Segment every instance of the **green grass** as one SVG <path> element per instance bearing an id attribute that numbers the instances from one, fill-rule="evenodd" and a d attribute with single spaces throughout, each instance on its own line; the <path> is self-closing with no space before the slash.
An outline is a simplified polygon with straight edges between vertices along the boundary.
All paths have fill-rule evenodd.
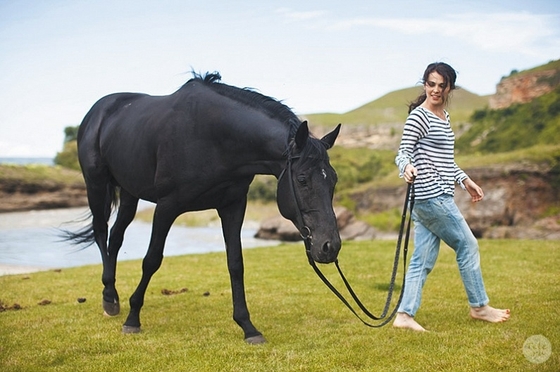
<path id="1" fill-rule="evenodd" d="M 361 220 L 376 228 L 377 230 L 385 232 L 395 232 L 399 230 L 402 219 L 402 208 L 393 208 L 377 213 L 361 213 L 357 216 L 359 220 Z"/>
<path id="2" fill-rule="evenodd" d="M 23 165 L 0 164 L 0 180 L 4 183 L 10 182 L 20 184 L 54 184 L 79 185 L 84 183 L 81 172 L 57 166 L 50 166 L 37 164 Z"/>
<path id="3" fill-rule="evenodd" d="M 362 325 L 323 285 L 307 264 L 302 244 L 245 250 L 247 297 L 253 321 L 268 339 L 268 343 L 260 346 L 247 345 L 242 340 L 242 332 L 231 319 L 231 292 L 223 253 L 217 253 L 166 258 L 151 282 L 142 314 L 143 332 L 136 335 L 122 335 L 120 330 L 128 309 L 127 299 L 139 280 L 141 264 L 137 261 L 119 262 L 118 285 L 123 303 L 123 314 L 113 318 L 102 317 L 100 271 L 99 265 L 22 275 L 0 277 L 0 300 L 6 305 L 21 304 L 22 310 L 8 310 L 0 313 L 0 370 L 7 371 L 330 371 L 558 371 L 560 339 L 560 291 L 558 286 L 559 248 L 557 242 L 537 241 L 493 241 L 481 240 L 483 275 L 493 305 L 512 308 L 512 320 L 502 324 L 490 324 L 468 319 L 468 308 L 452 252 L 449 248 L 442 248 L 439 260 L 425 287 L 423 303 L 416 319 L 432 332 L 423 334 L 391 328 L 371 329 Z M 381 309 L 392 262 L 394 242 L 346 242 L 340 255 L 341 266 L 367 305 L 377 314 Z M 523 355 L 523 344 L 529 336 L 543 334 L 552 344 L 553 354 L 547 362 L 539 365 L 530 363 Z M 340 285 L 332 265 L 321 266 L 336 285 Z M 187 292 L 171 296 L 162 296 L 161 289 L 177 290 L 188 287 Z M 52 302 L 48 305 L 38 305 L 44 298 Z M 77 303 L 77 297 L 86 297 L 86 303 Z"/>

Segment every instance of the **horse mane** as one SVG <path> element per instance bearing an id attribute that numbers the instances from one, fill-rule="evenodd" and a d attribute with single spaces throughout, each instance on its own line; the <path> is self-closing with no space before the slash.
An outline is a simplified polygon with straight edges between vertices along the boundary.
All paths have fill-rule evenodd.
<path id="1" fill-rule="evenodd" d="M 240 88 L 228 85 L 221 82 L 221 76 L 219 72 L 207 73 L 203 75 L 192 71 L 193 77 L 183 87 L 187 86 L 190 82 L 200 82 L 214 91 L 219 94 L 244 104 L 249 107 L 257 109 L 263 112 L 268 116 L 279 120 L 289 126 L 290 130 L 289 139 L 293 138 L 301 122 L 300 120 L 290 108 L 277 99 L 261 94 L 251 88 Z"/>
<path id="2" fill-rule="evenodd" d="M 251 88 L 240 88 L 228 85 L 221 82 L 221 76 L 219 72 L 207 73 L 202 75 L 192 71 L 193 77 L 183 87 L 187 86 L 190 82 L 200 82 L 217 93 L 253 108 L 257 109 L 289 126 L 289 131 L 288 142 L 285 156 L 291 157 L 295 149 L 295 135 L 298 129 L 301 124 L 300 120 L 291 109 L 280 101 L 260 93 Z M 312 163 L 328 157 L 325 145 L 319 140 L 312 136 L 303 150 L 302 148 L 299 157 L 303 159 L 303 164 Z"/>

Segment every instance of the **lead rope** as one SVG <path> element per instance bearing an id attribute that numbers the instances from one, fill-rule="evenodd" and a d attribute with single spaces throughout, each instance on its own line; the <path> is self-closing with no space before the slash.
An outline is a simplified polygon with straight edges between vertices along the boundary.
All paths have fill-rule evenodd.
<path id="1" fill-rule="evenodd" d="M 389 290 L 386 302 L 382 314 L 378 317 L 372 314 L 367 309 L 362 303 L 357 296 L 341 270 L 337 259 L 335 265 L 347 289 L 359 307 L 364 313 L 368 317 L 375 320 L 381 320 L 386 317 L 392 297 L 400 253 L 403 234 L 405 231 L 404 226 L 406 226 L 405 242 L 403 252 L 403 278 L 401 291 L 396 305 L 389 317 L 379 324 L 371 324 L 363 320 L 339 291 L 333 286 L 316 265 L 311 256 L 311 252 L 312 238 L 310 230 L 304 223 L 301 212 L 297 214 L 298 223 L 306 232 L 305 236 L 300 230 L 300 234 L 304 242 L 305 248 L 309 263 L 312 267 L 318 276 L 325 284 L 347 307 L 364 325 L 375 328 L 381 327 L 387 324 L 395 315 L 402 300 L 405 285 L 406 267 L 411 221 L 411 217 L 406 218 L 410 200 L 410 213 L 412 213 L 414 202 L 414 185 L 409 183 L 407 189 L 395 255 L 394 262 Z M 298 212 L 300 211 L 299 202 L 295 193 L 291 171 L 291 157 L 288 159 L 287 166 L 290 188 L 295 200 Z"/>
<path id="2" fill-rule="evenodd" d="M 391 321 L 395 315 L 402 300 L 404 292 L 406 266 L 411 223 L 411 218 L 406 218 L 410 199 L 410 213 L 414 204 L 414 188 L 413 184 L 409 184 L 407 190 L 397 244 L 390 286 L 388 296 L 385 304 L 383 313 L 378 317 L 370 313 L 359 299 L 353 290 L 339 267 L 338 260 L 335 261 L 335 265 L 350 294 L 357 304 L 367 317 L 376 320 L 381 320 L 385 318 L 392 298 L 396 274 L 401 247 L 403 234 L 405 234 L 403 253 L 403 273 L 402 288 L 397 303 L 388 318 L 377 324 L 372 324 L 367 322 L 362 318 L 337 289 L 333 286 L 316 265 L 310 255 L 310 238 L 304 239 L 309 262 L 318 276 L 327 286 L 347 307 L 364 325 L 374 328 L 379 328 L 385 325 Z M 406 226 L 406 234 L 405 231 L 405 224 Z"/>

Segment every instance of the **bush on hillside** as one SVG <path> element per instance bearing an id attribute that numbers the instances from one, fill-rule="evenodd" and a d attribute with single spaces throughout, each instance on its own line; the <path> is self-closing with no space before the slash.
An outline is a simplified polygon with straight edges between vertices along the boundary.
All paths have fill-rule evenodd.
<path id="1" fill-rule="evenodd" d="M 77 141 L 73 140 L 65 143 L 62 152 L 58 152 L 53 162 L 57 165 L 67 168 L 80 171 L 81 169 L 78 159 L 77 148 Z"/>
<path id="2" fill-rule="evenodd" d="M 351 148 L 335 147 L 330 152 L 330 156 L 331 164 L 337 172 L 338 178 L 337 191 L 350 189 L 373 180 L 384 176 L 395 169 L 394 163 L 395 151 L 389 151 L 373 150 L 365 148 Z"/>
<path id="3" fill-rule="evenodd" d="M 79 164 L 77 150 L 77 135 L 79 126 L 69 126 L 64 129 L 65 135 L 63 145 L 63 150 L 60 152 L 58 152 L 54 160 L 54 164 L 67 168 L 77 170 L 81 169 Z"/>
<path id="4" fill-rule="evenodd" d="M 475 111 L 471 117 L 472 127 L 457 140 L 456 147 L 459 152 L 464 154 L 477 152 L 484 153 L 496 153 L 522 149 L 541 144 L 555 144 L 560 143 L 560 86 L 553 91 L 524 104 L 515 104 L 506 108 L 494 110 L 488 108 Z"/>

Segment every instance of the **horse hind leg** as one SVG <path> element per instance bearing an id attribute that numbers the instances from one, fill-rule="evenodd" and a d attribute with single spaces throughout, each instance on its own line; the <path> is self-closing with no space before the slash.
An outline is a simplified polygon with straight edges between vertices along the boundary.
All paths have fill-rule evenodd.
<path id="1" fill-rule="evenodd" d="M 108 228 L 107 224 L 110 212 L 107 214 L 107 208 L 110 208 L 111 201 L 108 197 L 108 189 L 106 184 L 97 185 L 87 184 L 87 191 L 88 202 L 92 215 L 92 227 L 95 241 L 100 251 L 102 258 L 107 255 L 107 248 Z"/>
<path id="2" fill-rule="evenodd" d="M 92 227 L 94 239 L 99 249 L 103 263 L 104 271 L 108 264 L 108 220 L 110 216 L 113 192 L 107 176 L 102 172 L 84 172 L 86 181 L 88 203 L 92 216 Z"/>
<path id="3" fill-rule="evenodd" d="M 160 201 L 156 206 L 153 220 L 151 237 L 148 250 L 142 264 L 142 276 L 139 284 L 129 300 L 130 307 L 130 311 L 122 329 L 122 333 L 137 333 L 141 332 L 140 313 L 141 309 L 144 303 L 145 294 L 150 281 L 153 275 L 160 268 L 163 258 L 164 244 L 170 229 L 174 221 L 180 212 L 176 208 L 176 204 L 173 199 L 166 203 Z"/>
<path id="4" fill-rule="evenodd" d="M 103 265 L 102 282 L 104 286 L 103 293 L 103 303 L 104 314 L 108 316 L 114 316 L 119 314 L 120 310 L 120 303 L 118 293 L 115 286 L 116 278 L 116 270 L 118 253 L 123 243 L 125 230 L 133 220 L 136 213 L 138 203 L 138 199 L 130 194 L 126 190 L 120 189 L 120 202 L 116 220 L 111 230 L 108 247 L 106 255 L 103 259 Z"/>

